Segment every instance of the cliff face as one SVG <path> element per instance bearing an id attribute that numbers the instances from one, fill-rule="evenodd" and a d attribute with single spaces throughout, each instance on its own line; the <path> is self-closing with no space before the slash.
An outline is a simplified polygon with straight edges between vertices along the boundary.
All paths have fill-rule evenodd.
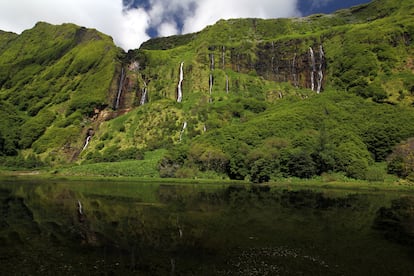
<path id="1" fill-rule="evenodd" d="M 130 61 L 138 61 L 141 66 L 140 73 L 150 83 L 149 90 L 153 91 L 155 98 L 175 98 L 179 64 L 184 60 L 186 80 L 183 85 L 187 93 L 200 92 L 209 97 L 210 92 L 228 92 L 228 88 L 242 94 L 250 94 L 260 90 L 265 99 L 270 92 L 278 89 L 276 83 L 289 83 L 294 87 L 321 92 L 327 87 L 348 91 L 378 101 L 387 100 L 394 101 L 399 91 L 410 92 L 412 84 L 396 84 L 389 80 L 400 76 L 391 76 L 397 71 L 410 73 L 406 65 L 413 53 L 412 37 L 414 37 L 413 24 L 410 19 L 414 8 L 412 4 L 405 2 L 399 6 L 389 0 L 378 0 L 371 3 L 335 13 L 331 15 L 316 15 L 305 18 L 264 20 L 258 19 L 244 19 L 222 20 L 198 33 L 150 40 L 132 55 Z M 257 80 L 250 80 L 250 76 L 260 77 L 260 86 Z"/>
<path id="2" fill-rule="evenodd" d="M 122 150 L 144 150 L 169 147 L 191 141 L 213 130 L 248 121 L 279 101 L 311 98 L 319 93 L 338 91 L 354 94 L 370 100 L 408 106 L 413 104 L 414 94 L 414 24 L 412 20 L 414 5 L 409 1 L 374 0 L 369 4 L 331 14 L 289 19 L 242 19 L 222 20 L 198 33 L 149 40 L 139 49 L 124 53 L 114 45 L 111 38 L 94 30 L 90 30 L 70 24 L 57 26 L 41 23 L 19 35 L 0 32 L 0 121 L 0 155 L 35 154 L 52 164 L 78 160 L 104 160 L 98 156 L 111 155 Z"/>

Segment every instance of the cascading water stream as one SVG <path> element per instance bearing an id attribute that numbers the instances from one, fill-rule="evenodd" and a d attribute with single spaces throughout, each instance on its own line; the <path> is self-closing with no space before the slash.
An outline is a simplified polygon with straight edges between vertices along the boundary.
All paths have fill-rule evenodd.
<path id="1" fill-rule="evenodd" d="M 184 77 L 183 68 L 184 62 L 181 62 L 180 67 L 179 81 L 177 89 L 177 102 L 181 103 L 182 101 L 182 96 L 183 98 L 182 91 L 182 84 Z"/>
<path id="2" fill-rule="evenodd" d="M 215 69 L 215 64 L 214 55 L 212 52 L 210 55 L 210 69 L 213 70 Z"/>
<path id="3" fill-rule="evenodd" d="M 315 61 L 314 51 L 313 51 L 312 47 L 309 47 L 309 51 L 311 64 L 311 90 L 314 91 L 315 91 L 315 74 L 316 70 Z"/>
<path id="4" fill-rule="evenodd" d="M 320 58 L 317 82 L 317 93 L 319 94 L 321 91 L 323 79 L 323 65 L 325 61 L 325 55 L 322 44 L 321 46 L 320 44 L 319 53 L 319 58 Z"/>
<path id="5" fill-rule="evenodd" d="M 213 77 L 211 73 L 209 76 L 209 91 L 210 95 L 212 95 L 213 83 Z"/>
<path id="6" fill-rule="evenodd" d="M 187 127 L 187 121 L 185 121 L 183 125 L 182 130 L 181 130 L 179 138 L 180 142 L 182 141 L 182 136 L 184 132 Z"/>
<path id="7" fill-rule="evenodd" d="M 124 80 L 124 68 L 121 69 L 121 74 L 118 90 L 116 101 L 115 108 L 117 110 L 119 108 L 120 100 L 122 92 L 122 88 Z"/>
<path id="8" fill-rule="evenodd" d="M 84 147 L 83 147 L 82 151 L 86 149 L 89 143 L 92 136 L 90 135 L 88 135 L 85 141 Z"/>
<path id="9" fill-rule="evenodd" d="M 295 52 L 292 62 L 292 73 L 294 85 L 296 87 L 298 87 L 297 79 L 296 68 L 296 58 L 297 54 Z"/>
<path id="10" fill-rule="evenodd" d="M 227 74 L 226 75 L 226 92 L 228 95 L 229 91 L 229 78 Z"/>
<path id="11" fill-rule="evenodd" d="M 142 93 L 140 101 L 140 105 L 144 105 L 146 101 L 147 95 L 148 90 L 146 82 L 144 80 L 144 88 L 142 89 Z"/>
<path id="12" fill-rule="evenodd" d="M 225 46 L 222 46 L 222 68 L 224 71 L 225 67 L 225 53 L 226 49 Z"/>

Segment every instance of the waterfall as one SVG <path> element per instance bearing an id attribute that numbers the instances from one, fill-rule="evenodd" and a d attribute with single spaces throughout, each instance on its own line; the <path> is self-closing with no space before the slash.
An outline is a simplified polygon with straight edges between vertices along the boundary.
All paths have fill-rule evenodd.
<path id="1" fill-rule="evenodd" d="M 142 93 L 140 101 L 140 105 L 144 105 L 146 101 L 147 93 L 147 85 L 145 81 L 144 82 L 144 88 L 142 89 Z"/>
<path id="2" fill-rule="evenodd" d="M 325 61 L 325 54 L 323 50 L 323 46 L 321 45 L 320 44 L 319 55 L 320 63 L 319 63 L 317 83 L 317 92 L 318 94 L 321 92 L 323 77 L 323 65 Z"/>
<path id="3" fill-rule="evenodd" d="M 226 49 L 224 45 L 222 47 L 222 68 L 224 71 L 225 67 L 225 51 Z"/>
<path id="4" fill-rule="evenodd" d="M 273 53 L 271 60 L 271 72 L 274 73 L 274 60 L 275 58 L 274 53 L 275 55 L 274 50 L 275 50 L 274 47 L 274 43 L 272 40 L 272 55 Z"/>
<path id="5" fill-rule="evenodd" d="M 86 149 L 89 143 L 92 136 L 90 135 L 88 135 L 85 141 L 84 147 L 83 147 L 82 151 Z"/>
<path id="6" fill-rule="evenodd" d="M 116 100 L 115 109 L 117 110 L 119 108 L 121 93 L 122 95 L 122 88 L 124 80 L 124 68 L 122 67 L 121 71 L 121 75 L 119 84 L 117 96 Z"/>
<path id="7" fill-rule="evenodd" d="M 212 52 L 210 55 L 210 69 L 213 70 L 215 69 L 215 66 L 214 55 Z"/>
<path id="8" fill-rule="evenodd" d="M 212 94 L 213 84 L 213 77 L 211 73 L 209 76 L 209 90 L 210 96 Z"/>
<path id="9" fill-rule="evenodd" d="M 226 92 L 228 95 L 229 91 L 229 78 L 227 74 L 226 75 Z"/>
<path id="10" fill-rule="evenodd" d="M 177 102 L 181 103 L 182 99 L 182 82 L 184 78 L 183 68 L 184 62 L 181 62 L 180 67 L 179 81 L 177 89 L 178 93 L 177 94 Z"/>
<path id="11" fill-rule="evenodd" d="M 292 62 L 292 73 L 294 85 L 297 87 L 298 85 L 297 81 L 296 68 L 296 58 L 297 54 L 295 52 Z"/>
<path id="12" fill-rule="evenodd" d="M 316 70 L 315 63 L 315 59 L 314 52 L 312 48 L 313 47 L 309 47 L 309 51 L 311 64 L 311 90 L 314 91 L 315 89 L 315 78 L 314 78 Z"/>
<path id="13" fill-rule="evenodd" d="M 184 132 L 187 127 L 187 122 L 185 121 L 183 125 L 182 130 L 181 130 L 179 138 L 180 142 L 182 141 L 182 136 Z"/>

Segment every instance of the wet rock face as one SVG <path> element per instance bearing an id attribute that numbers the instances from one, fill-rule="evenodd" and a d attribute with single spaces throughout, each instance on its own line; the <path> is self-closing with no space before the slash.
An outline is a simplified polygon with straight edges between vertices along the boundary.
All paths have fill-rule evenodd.
<path id="1" fill-rule="evenodd" d="M 311 45 L 306 49 L 301 49 L 296 45 L 300 45 L 304 42 L 297 41 L 293 41 L 287 44 L 280 42 L 272 42 L 260 44 L 258 45 L 257 54 L 258 59 L 255 65 L 256 73 L 266 79 L 281 82 L 287 81 L 298 87 L 305 88 L 312 88 L 314 85 L 311 76 L 318 68 L 325 76 L 326 62 L 323 51 L 319 45 Z M 309 54 L 309 48 L 313 50 L 314 58 L 313 61 Z"/>
<path id="2" fill-rule="evenodd" d="M 218 56 L 222 56 L 221 67 L 231 69 L 236 72 L 249 74 L 253 72 L 267 80 L 278 82 L 289 82 L 296 87 L 313 89 L 316 91 L 318 87 L 322 90 L 325 83 L 326 67 L 327 67 L 323 45 L 313 42 L 308 42 L 298 39 L 293 39 L 287 41 L 265 42 L 254 45 L 246 45 L 239 48 L 220 46 L 210 46 L 209 49 L 209 66 L 212 67 L 211 57 L 214 57 L 214 53 Z M 311 48 L 313 55 L 308 54 Z"/>

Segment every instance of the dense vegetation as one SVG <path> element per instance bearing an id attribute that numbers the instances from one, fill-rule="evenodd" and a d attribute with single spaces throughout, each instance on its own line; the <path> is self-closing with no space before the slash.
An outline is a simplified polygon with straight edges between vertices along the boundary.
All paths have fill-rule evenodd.
<path id="1" fill-rule="evenodd" d="M 165 177 L 219 177 L 264 182 L 290 176 L 306 178 L 336 171 L 352 178 L 380 180 L 384 177 L 375 163 L 389 161 L 388 171 L 407 178 L 413 171 L 411 157 L 404 153 L 411 147 L 414 127 L 411 123 L 414 118 L 414 43 L 414 4 L 408 1 L 375 0 L 368 4 L 330 14 L 290 19 L 242 19 L 222 20 L 198 33 L 150 40 L 137 49 L 124 54 L 112 44 L 111 39 L 94 30 L 89 30 L 69 24 L 54 26 L 42 22 L 20 35 L 0 32 L 0 154 L 3 165 L 34 167 L 41 164 L 54 166 L 77 161 L 85 166 L 73 171 L 95 170 L 91 163 L 139 160 L 125 163 L 125 167 L 153 165 L 150 174 Z M 183 61 L 182 102 L 177 102 L 177 90 Z M 155 150 L 158 161 L 144 159 Z M 134 174 L 126 168 L 126 175 Z"/>
<path id="2" fill-rule="evenodd" d="M 88 116 L 93 115 L 96 108 L 101 109 L 108 105 L 108 98 L 116 67 L 115 59 L 119 50 L 114 45 L 110 38 L 94 30 L 90 30 L 70 24 L 55 26 L 40 22 L 32 29 L 24 32 L 19 36 L 8 33 L 1 33 L 0 56 L 0 103 L 1 107 L 0 144 L 0 155 L 13 156 L 23 153 L 26 148 L 24 156 L 19 156 L 18 160 L 24 160 L 27 155 L 48 152 L 49 157 L 63 155 L 57 158 L 64 160 L 70 159 L 74 152 L 69 149 L 80 142 L 80 133 L 84 132 L 83 122 Z M 16 163 L 16 160 L 8 158 L 5 163 Z M 64 146 L 67 150 L 66 154 L 61 150 Z"/>

